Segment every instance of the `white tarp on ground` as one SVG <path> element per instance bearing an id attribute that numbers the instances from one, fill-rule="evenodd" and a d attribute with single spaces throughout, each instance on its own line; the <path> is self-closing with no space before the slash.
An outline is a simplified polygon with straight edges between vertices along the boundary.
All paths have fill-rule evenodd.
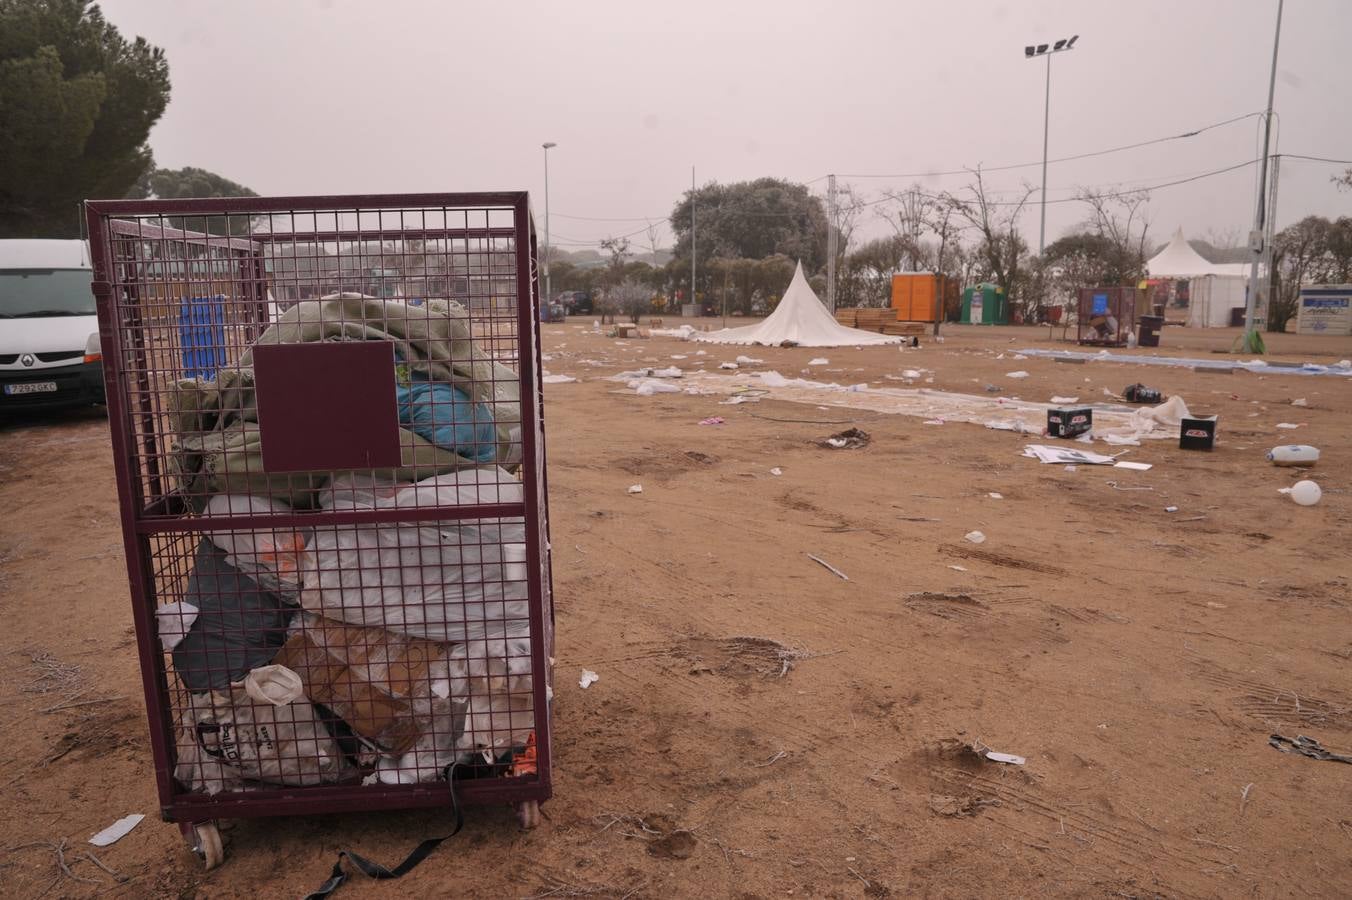
<path id="1" fill-rule="evenodd" d="M 1230 327 L 1231 309 L 1244 307 L 1246 303 L 1246 278 L 1236 275 L 1213 274 L 1193 277 L 1189 282 L 1189 304 L 1187 326 L 1192 327 Z"/>
<path id="2" fill-rule="evenodd" d="M 937 425 L 956 422 L 978 424 L 992 429 L 1042 435 L 1047 425 L 1047 410 L 1056 404 L 955 393 L 929 389 L 875 388 L 863 383 L 849 386 L 788 377 L 774 371 L 760 372 L 751 377 L 698 372 L 685 375 L 686 393 L 730 394 L 748 399 L 769 399 L 919 417 Z M 1189 413 L 1181 397 L 1176 396 L 1156 407 L 1127 407 L 1115 404 L 1093 404 L 1093 437 L 1114 444 L 1137 444 L 1141 439 L 1176 438 L 1181 418 Z"/>
<path id="3" fill-rule="evenodd" d="M 771 316 L 755 325 L 696 334 L 695 340 L 712 343 L 746 345 L 778 346 L 787 341 L 802 347 L 827 347 L 902 343 L 904 338 L 865 331 L 840 325 L 826 309 L 808 283 L 799 262 L 791 283 Z"/>

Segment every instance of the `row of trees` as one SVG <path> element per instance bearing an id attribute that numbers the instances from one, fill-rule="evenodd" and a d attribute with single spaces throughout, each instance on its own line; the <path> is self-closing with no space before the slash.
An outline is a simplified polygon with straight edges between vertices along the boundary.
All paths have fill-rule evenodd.
<path id="1" fill-rule="evenodd" d="M 1269 331 L 1282 332 L 1298 310 L 1299 288 L 1304 284 L 1352 284 L 1352 217 L 1341 217 L 1335 220 L 1316 216 L 1310 216 L 1280 231 L 1273 240 L 1273 259 L 1267 320 Z M 1348 171 L 1348 180 L 1352 185 L 1352 171 Z"/>
<path id="2" fill-rule="evenodd" d="M 970 183 L 956 192 L 932 193 L 916 185 L 867 203 L 847 187 L 832 211 L 807 186 L 771 178 L 731 184 L 711 183 L 685 194 L 673 209 L 669 223 L 676 237 L 673 259 L 660 266 L 629 260 L 627 238 L 601 242 L 609 260 L 604 266 L 552 261 L 552 281 L 557 290 L 588 290 L 603 303 L 624 284 L 626 297 L 646 290 L 645 310 L 691 295 L 691 203 L 696 207 L 697 297 L 738 314 L 770 312 L 792 277 L 796 260 L 802 262 L 819 294 L 823 290 L 829 232 L 837 232 L 837 303 L 841 306 L 876 306 L 888 303 L 892 273 L 925 269 L 946 274 L 965 284 L 985 280 L 1003 287 L 1012 307 L 1027 314 L 1039 304 L 1064 300 L 1073 287 L 1086 284 L 1131 284 L 1144 275 L 1148 250 L 1147 193 L 1082 193 L 1077 197 L 1087 211 L 1085 221 L 1075 232 L 1049 246 L 1041 259 L 1032 254 L 1020 233 L 1021 218 L 1035 190 L 1027 185 L 1008 195 L 990 192 L 981 169 L 973 169 Z M 856 245 L 854 235 L 865 211 L 882 214 L 894 233 Z M 616 300 L 617 311 L 625 312 L 634 304 Z"/>

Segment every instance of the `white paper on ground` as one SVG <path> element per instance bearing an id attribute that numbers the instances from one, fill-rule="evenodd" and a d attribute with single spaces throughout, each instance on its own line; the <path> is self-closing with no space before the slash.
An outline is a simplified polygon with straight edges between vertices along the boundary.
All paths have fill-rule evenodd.
<path id="1" fill-rule="evenodd" d="M 138 825 L 146 816 L 138 813 L 125 816 L 91 837 L 88 842 L 96 847 L 106 847 L 116 842 L 122 838 Z"/>
<path id="2" fill-rule="evenodd" d="M 740 355 L 736 358 L 736 362 L 741 365 L 752 365 L 762 363 L 762 359 L 747 357 L 749 356 Z"/>
<path id="3" fill-rule="evenodd" d="M 829 359 L 818 357 L 808 361 L 807 366 L 823 366 L 829 364 Z"/>
<path id="4" fill-rule="evenodd" d="M 1017 379 L 1025 378 L 1028 377 L 1029 373 L 1022 370 L 1006 373 L 1006 377 Z"/>
<path id="5" fill-rule="evenodd" d="M 199 610 L 195 605 L 185 602 L 175 602 L 156 607 L 157 630 L 165 650 L 173 650 L 186 635 L 199 614 Z"/>
<path id="6" fill-rule="evenodd" d="M 640 484 L 634 484 L 627 489 L 627 493 L 634 494 L 638 494 L 642 493 L 643 489 Z"/>
<path id="7" fill-rule="evenodd" d="M 1297 424 L 1291 423 L 1279 423 L 1275 426 L 1280 429 L 1296 429 L 1301 426 Z"/>
<path id="8" fill-rule="evenodd" d="M 1066 447 L 1055 447 L 1044 445 L 1026 445 L 1024 449 L 1024 456 L 1037 459 L 1046 464 L 1080 464 L 1111 465 L 1115 464 L 1115 458 L 1085 450 L 1074 449 Z"/>
<path id="9" fill-rule="evenodd" d="M 966 540 L 975 544 L 980 544 L 986 542 L 986 536 L 980 531 L 972 531 L 963 536 Z"/>
<path id="10" fill-rule="evenodd" d="M 1146 471 L 1152 468 L 1152 464 L 1127 461 L 1119 461 L 1114 464 L 1114 467 L 1140 471 Z"/>
<path id="11" fill-rule="evenodd" d="M 572 376 L 561 374 L 550 374 L 542 376 L 542 382 L 546 384 L 559 384 L 576 382 L 578 379 Z"/>
<path id="12" fill-rule="evenodd" d="M 739 368 L 739 364 L 734 362 L 724 362 L 720 364 L 719 368 L 723 370 L 735 370 Z"/>
<path id="13" fill-rule="evenodd" d="M 1078 397 L 1053 396 L 1049 399 L 1051 403 L 1074 403 L 1078 402 Z"/>
<path id="14" fill-rule="evenodd" d="M 593 671 L 583 668 L 579 682 L 579 686 L 584 689 L 588 688 L 592 684 L 599 680 L 599 675 Z"/>
<path id="15" fill-rule="evenodd" d="M 987 751 L 985 755 L 987 759 L 998 762 L 1015 765 L 1025 765 L 1026 759 L 1020 756 L 992 751 Z"/>
<path id="16" fill-rule="evenodd" d="M 774 476 L 780 476 L 783 474 L 782 469 L 778 467 L 770 468 L 770 473 Z"/>

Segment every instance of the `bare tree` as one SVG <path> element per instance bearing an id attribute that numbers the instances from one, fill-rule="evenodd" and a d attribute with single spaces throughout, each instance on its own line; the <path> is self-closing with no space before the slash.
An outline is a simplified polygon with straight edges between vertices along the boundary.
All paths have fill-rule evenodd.
<path id="1" fill-rule="evenodd" d="M 1223 228 L 1213 227 L 1208 227 L 1201 238 L 1214 249 L 1224 250 L 1233 249 L 1243 246 L 1241 242 L 1242 234 L 1241 230 L 1236 227 Z"/>
<path id="2" fill-rule="evenodd" d="M 646 234 L 647 242 L 651 256 L 651 265 L 656 268 L 659 264 L 657 256 L 658 246 L 658 240 L 660 233 L 661 223 L 655 223 L 648 221 L 646 228 Z"/>
<path id="3" fill-rule="evenodd" d="M 1019 219 L 1035 188 L 1025 182 L 1015 200 L 999 201 L 987 192 L 980 167 L 970 170 L 974 180 L 954 194 L 946 193 L 942 198 L 952 209 L 959 222 L 977 233 L 980 241 L 974 251 L 979 255 L 982 272 L 1004 290 L 1010 307 L 1015 307 L 1025 303 L 1022 293 L 1027 247 L 1018 230 Z"/>
<path id="4" fill-rule="evenodd" d="M 895 205 L 883 217 L 905 243 L 907 267 L 916 271 L 925 265 L 923 239 L 926 231 L 930 229 L 931 220 L 936 206 L 943 205 L 940 199 L 923 191 L 918 183 L 903 191 L 885 191 L 883 195 Z"/>
<path id="5" fill-rule="evenodd" d="M 654 293 L 651 288 L 633 279 L 627 279 L 607 289 L 605 293 L 607 303 L 620 313 L 628 315 L 634 324 L 638 323 L 641 315 L 651 311 L 651 305 Z"/>
<path id="6" fill-rule="evenodd" d="M 1115 257 L 1110 268 L 1121 283 L 1133 283 L 1145 274 L 1147 254 L 1146 250 L 1149 228 L 1148 207 L 1150 196 L 1148 191 L 1102 192 L 1081 187 L 1076 194 L 1076 199 L 1088 205 L 1090 213 L 1088 224 L 1090 230 L 1110 246 Z"/>

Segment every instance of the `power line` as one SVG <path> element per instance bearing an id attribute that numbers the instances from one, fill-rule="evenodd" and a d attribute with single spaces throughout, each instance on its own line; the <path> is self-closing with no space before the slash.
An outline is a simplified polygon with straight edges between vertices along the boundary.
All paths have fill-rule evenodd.
<path id="1" fill-rule="evenodd" d="M 1207 131 L 1257 116 L 1262 116 L 1261 112 L 1254 112 L 1215 123 L 1187 132 L 1116 147 L 1080 154 L 1048 160 L 1048 164 L 1067 162 L 1096 157 L 1152 145 L 1195 137 Z M 839 177 L 864 179 L 873 178 L 910 178 L 933 177 L 969 174 L 972 170 L 964 168 L 956 170 L 889 174 L 844 174 Z M 1041 166 L 1041 160 L 1035 162 L 991 167 L 980 167 L 982 172 L 994 172 Z"/>
<path id="2" fill-rule="evenodd" d="M 1352 159 L 1336 159 L 1295 154 L 1273 154 L 1274 157 L 1278 157 L 1311 161 L 1341 165 L 1352 165 Z"/>

